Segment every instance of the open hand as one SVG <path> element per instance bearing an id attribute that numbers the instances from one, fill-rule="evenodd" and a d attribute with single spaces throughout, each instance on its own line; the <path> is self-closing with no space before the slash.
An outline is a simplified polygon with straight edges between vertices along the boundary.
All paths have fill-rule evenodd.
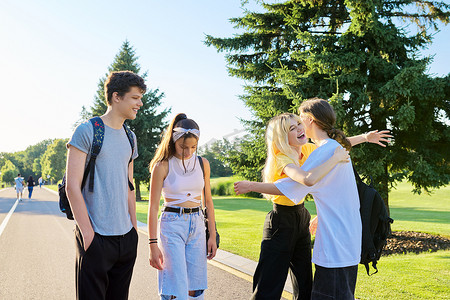
<path id="1" fill-rule="evenodd" d="M 366 141 L 370 143 L 374 143 L 379 145 L 383 147 L 385 147 L 387 146 L 381 142 L 383 142 L 387 143 L 391 141 L 387 138 L 392 138 L 393 136 L 389 134 L 391 132 L 388 130 L 383 130 L 379 131 L 377 130 L 373 130 L 375 131 L 371 131 L 365 134 Z"/>

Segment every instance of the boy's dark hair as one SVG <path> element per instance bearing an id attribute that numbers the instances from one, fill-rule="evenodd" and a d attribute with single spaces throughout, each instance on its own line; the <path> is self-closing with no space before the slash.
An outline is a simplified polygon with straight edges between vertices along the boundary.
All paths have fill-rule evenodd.
<path id="1" fill-rule="evenodd" d="M 111 72 L 107 78 L 104 85 L 105 96 L 107 103 L 111 105 L 112 97 L 113 93 L 117 92 L 119 96 L 123 96 L 125 93 L 129 92 L 131 87 L 138 87 L 142 93 L 146 93 L 146 86 L 143 78 L 136 74 L 130 71 L 119 71 L 115 72 Z"/>

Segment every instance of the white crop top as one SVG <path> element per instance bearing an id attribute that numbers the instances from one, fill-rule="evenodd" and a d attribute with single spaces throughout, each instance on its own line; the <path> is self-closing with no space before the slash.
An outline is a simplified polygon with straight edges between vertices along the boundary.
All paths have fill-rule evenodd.
<path id="1" fill-rule="evenodd" d="M 173 201 L 167 202 L 165 204 L 173 205 L 182 203 L 188 201 L 196 202 L 200 204 L 201 200 L 194 198 L 201 197 L 204 185 L 203 173 L 200 164 L 196 155 L 192 155 L 191 159 L 185 159 L 184 162 L 185 169 L 182 160 L 175 157 L 168 159 L 169 169 L 167 176 L 164 180 L 162 190 L 162 194 L 164 198 L 177 199 Z"/>

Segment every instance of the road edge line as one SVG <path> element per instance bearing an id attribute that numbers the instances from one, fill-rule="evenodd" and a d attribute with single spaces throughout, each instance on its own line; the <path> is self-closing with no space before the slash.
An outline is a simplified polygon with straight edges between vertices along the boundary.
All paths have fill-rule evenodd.
<path id="1" fill-rule="evenodd" d="M 3 221 L 0 226 L 0 236 L 1 236 L 9 220 L 16 208 L 19 202 L 18 198 L 10 210 L 7 215 Z"/>

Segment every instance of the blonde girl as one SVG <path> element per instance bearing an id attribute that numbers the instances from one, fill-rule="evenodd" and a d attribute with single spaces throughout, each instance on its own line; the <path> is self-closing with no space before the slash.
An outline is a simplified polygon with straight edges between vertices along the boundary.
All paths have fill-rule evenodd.
<path id="1" fill-rule="evenodd" d="M 158 269 L 159 293 L 161 299 L 204 299 L 204 291 L 207 287 L 207 259 L 211 259 L 215 256 L 217 249 L 215 238 L 215 224 L 214 209 L 210 189 L 210 166 L 208 161 L 203 158 L 204 174 L 202 170 L 196 154 L 200 134 L 199 127 L 195 121 L 187 118 L 185 114 L 178 114 L 168 126 L 154 157 L 150 163 L 151 181 L 150 202 L 148 216 L 149 248 L 150 252 L 149 262 L 152 267 Z M 210 239 L 206 242 L 204 218 L 201 208 L 202 197 L 208 210 Z M 164 199 L 164 204 L 159 222 L 160 230 L 158 237 L 157 223 L 161 193 Z"/>

